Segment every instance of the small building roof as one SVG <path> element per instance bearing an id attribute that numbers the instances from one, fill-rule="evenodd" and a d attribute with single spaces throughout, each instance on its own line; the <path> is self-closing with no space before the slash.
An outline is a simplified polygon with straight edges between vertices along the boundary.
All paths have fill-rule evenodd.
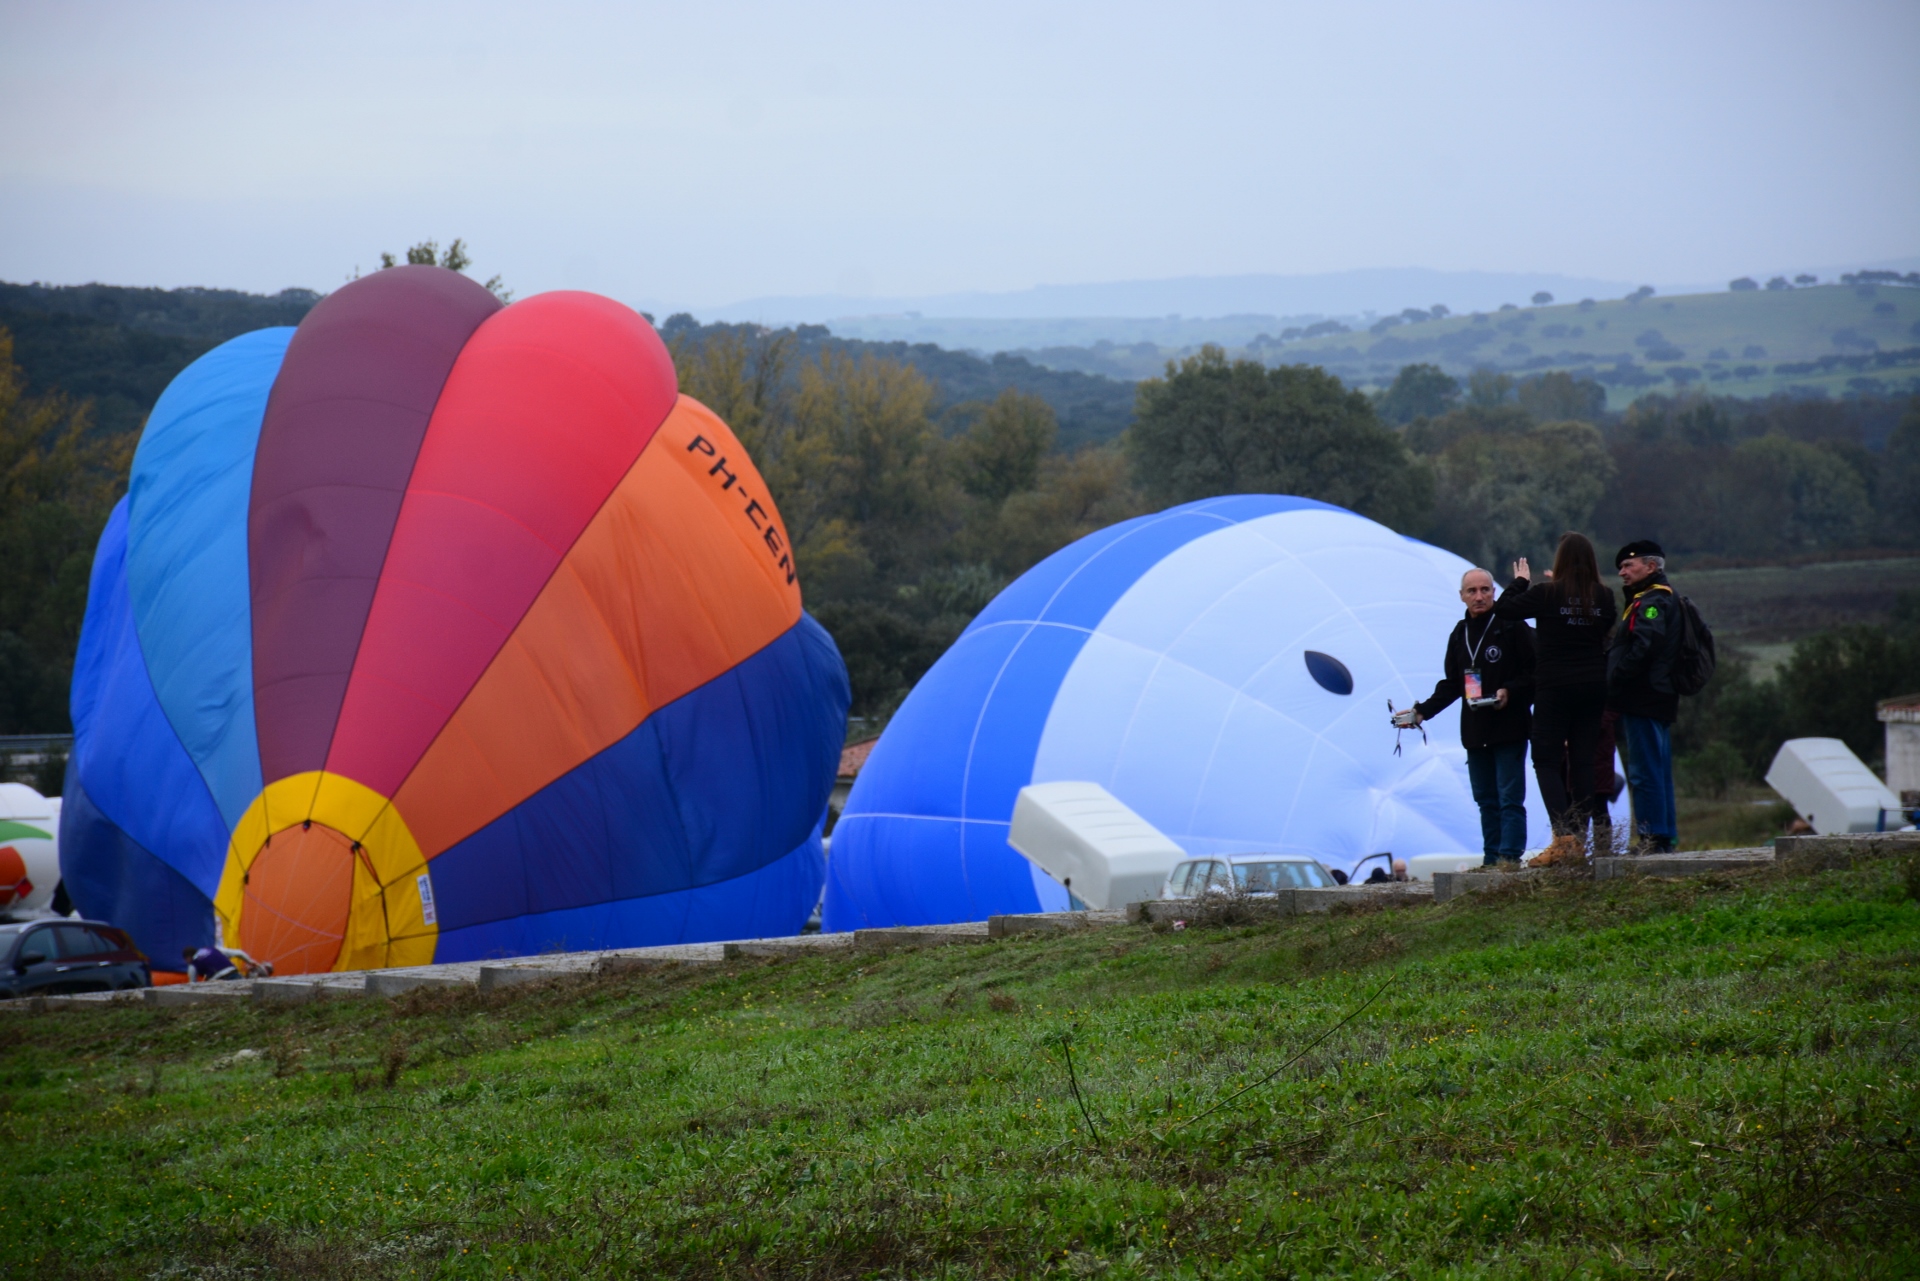
<path id="1" fill-rule="evenodd" d="M 1920 723 L 1920 692 L 1882 700 L 1877 705 L 1877 720 L 1887 723 Z"/>
<path id="2" fill-rule="evenodd" d="M 848 744 L 843 747 L 836 777 L 841 780 L 850 780 L 857 777 L 877 741 L 877 736 Z"/>

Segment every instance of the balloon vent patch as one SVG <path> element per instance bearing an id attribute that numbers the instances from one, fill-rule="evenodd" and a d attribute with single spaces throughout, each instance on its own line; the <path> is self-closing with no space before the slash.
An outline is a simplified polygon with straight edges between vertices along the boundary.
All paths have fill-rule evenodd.
<path id="1" fill-rule="evenodd" d="M 1354 687 L 1353 679 L 1349 670 L 1341 661 L 1325 653 L 1317 651 L 1304 651 L 1304 658 L 1309 673 L 1320 686 L 1337 695 L 1350 695 Z"/>

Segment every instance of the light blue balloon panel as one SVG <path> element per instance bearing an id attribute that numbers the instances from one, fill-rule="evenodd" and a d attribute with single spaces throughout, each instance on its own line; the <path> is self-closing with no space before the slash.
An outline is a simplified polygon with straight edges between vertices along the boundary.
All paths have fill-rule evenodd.
<path id="1" fill-rule="evenodd" d="M 1458 706 L 1402 738 L 1398 756 L 1388 711 L 1426 697 L 1440 677 L 1446 637 L 1462 613 L 1457 584 L 1468 562 L 1340 508 L 1295 497 L 1253 495 L 1204 500 L 1104 529 L 1052 556 L 1001 593 L 916 687 L 873 750 L 834 833 L 823 922 L 827 930 L 982 919 L 989 914 L 1065 909 L 1067 892 L 1005 843 L 1015 797 L 1030 782 L 1097 781 L 1191 853 L 1297 851 L 1346 870 L 1369 854 L 1478 853 L 1482 842 L 1458 734 Z M 1549 829 L 1537 798 L 1529 795 L 1529 836 L 1542 845 Z"/>

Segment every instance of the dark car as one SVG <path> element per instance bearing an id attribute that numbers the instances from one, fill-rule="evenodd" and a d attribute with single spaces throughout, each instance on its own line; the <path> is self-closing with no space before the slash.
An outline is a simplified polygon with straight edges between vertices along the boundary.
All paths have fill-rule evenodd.
<path id="1" fill-rule="evenodd" d="M 139 988 L 152 985 L 148 961 L 124 931 L 102 922 L 55 920 L 0 925 L 0 999 L 48 994 L 67 994 Z"/>

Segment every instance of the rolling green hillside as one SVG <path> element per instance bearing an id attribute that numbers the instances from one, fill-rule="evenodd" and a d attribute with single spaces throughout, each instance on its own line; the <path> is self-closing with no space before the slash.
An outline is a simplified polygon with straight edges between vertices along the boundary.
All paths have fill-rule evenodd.
<path id="1" fill-rule="evenodd" d="M 1135 926 L 939 949 L 690 967 L 486 993 L 417 989 L 400 998 L 166 1011 L 145 1007 L 0 1015 L 0 1141 L 6 1145 L 0 1247 L 16 1275 L 44 1278 L 864 1278 L 929 1277 L 1897 1278 L 1920 1269 L 1920 1108 L 1913 1051 L 1920 978 L 1920 870 L 1893 861 L 1791 881 L 1772 871 L 1676 881 L 1518 883 L 1441 905 L 1159 933 Z"/>
<path id="2" fill-rule="evenodd" d="M 1619 409 L 1644 392 L 1694 387 L 1729 396 L 1761 397 L 1790 388 L 1817 389 L 1827 394 L 1900 394 L 1920 389 L 1920 288 L 1826 285 L 1817 287 L 1557 304 L 1391 324 L 1282 342 L 1278 334 L 1254 340 L 1236 351 L 1275 364 L 1320 364 L 1356 386 L 1384 386 L 1406 363 L 1434 362 L 1459 377 L 1481 367 L 1522 374 L 1561 369 L 1597 378 L 1608 387 L 1610 408 Z M 1121 377 L 1156 377 L 1165 361 L 1186 349 L 1132 347 L 1052 348 L 1022 353 L 1040 363 Z"/>

